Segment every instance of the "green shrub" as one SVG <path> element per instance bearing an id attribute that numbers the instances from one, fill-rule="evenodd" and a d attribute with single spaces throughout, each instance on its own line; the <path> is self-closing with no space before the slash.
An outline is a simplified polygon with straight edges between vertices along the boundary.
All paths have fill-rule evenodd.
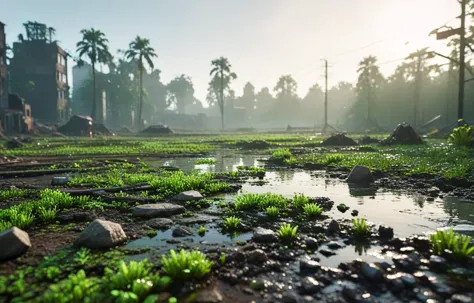
<path id="1" fill-rule="evenodd" d="M 353 231 L 356 237 L 364 238 L 370 235 L 370 228 L 368 224 L 367 226 L 367 220 L 364 218 L 359 218 L 355 219 L 352 219 L 353 229 Z"/>
<path id="2" fill-rule="evenodd" d="M 474 142 L 474 134 L 473 127 L 469 125 L 466 124 L 458 127 L 453 130 L 448 139 L 449 141 L 455 145 L 460 146 L 471 146 Z"/>
<path id="3" fill-rule="evenodd" d="M 237 229 L 241 222 L 241 219 L 237 217 L 233 216 L 231 216 L 229 217 L 224 219 L 225 228 L 228 230 L 233 230 Z"/>
<path id="4" fill-rule="evenodd" d="M 253 209 L 266 210 L 267 208 L 272 206 L 283 209 L 287 207 L 288 203 L 288 199 L 278 194 L 269 193 L 261 194 L 252 194 L 248 193 L 237 197 L 235 204 L 235 208 L 238 210 L 246 210 Z"/>
<path id="5" fill-rule="evenodd" d="M 310 198 L 305 196 L 304 194 L 295 194 L 292 201 L 293 205 L 298 208 L 303 209 L 306 204 L 310 203 Z"/>
<path id="6" fill-rule="evenodd" d="M 316 204 L 314 203 L 308 203 L 310 204 L 306 204 L 303 208 L 305 214 L 309 217 L 314 217 L 319 216 L 322 212 L 322 208 Z"/>
<path id="7" fill-rule="evenodd" d="M 169 255 L 163 255 L 161 260 L 163 267 L 163 271 L 168 275 L 175 281 L 183 281 L 192 279 L 197 278 L 201 278 L 206 275 L 211 271 L 212 265 L 212 261 L 208 260 L 206 256 L 197 250 L 190 251 L 182 250 L 177 254 L 174 250 L 170 250 Z"/>
<path id="8" fill-rule="evenodd" d="M 279 214 L 279 209 L 277 207 L 271 206 L 273 207 L 268 207 L 266 210 L 266 212 L 268 216 L 273 218 L 278 216 Z"/>
<path id="9" fill-rule="evenodd" d="M 199 165 L 202 164 L 212 165 L 216 164 L 216 160 L 212 158 L 200 158 L 202 159 L 197 159 L 195 162 L 195 164 Z"/>
<path id="10" fill-rule="evenodd" d="M 430 239 L 432 247 L 434 253 L 440 255 L 446 255 L 454 259 L 461 260 L 466 259 L 474 255 L 474 246 L 470 244 L 472 238 L 468 236 L 457 233 L 456 233 L 451 229 L 444 231 L 438 230 L 436 233 L 431 235 Z M 449 251 L 452 253 L 445 253 Z"/>
<path id="11" fill-rule="evenodd" d="M 296 238 L 298 227 L 299 226 L 292 226 L 292 225 L 288 223 L 285 223 L 281 225 L 278 232 L 280 238 L 284 240 L 291 240 L 295 238 Z"/>
<path id="12" fill-rule="evenodd" d="M 56 284 L 50 286 L 43 296 L 41 301 L 48 303 L 58 303 L 81 302 L 97 302 L 95 299 L 100 289 L 100 279 L 96 278 L 87 278 L 84 270 L 79 270 L 76 274 L 72 274 L 66 279 Z"/>

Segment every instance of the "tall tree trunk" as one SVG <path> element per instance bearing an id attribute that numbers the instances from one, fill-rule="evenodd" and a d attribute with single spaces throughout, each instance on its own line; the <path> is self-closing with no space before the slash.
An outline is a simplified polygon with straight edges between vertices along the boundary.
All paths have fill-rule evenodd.
<path id="1" fill-rule="evenodd" d="M 93 97 L 92 101 L 93 101 L 91 114 L 91 118 L 95 120 L 96 119 L 95 115 L 96 116 L 96 79 L 95 67 L 95 63 L 96 62 L 92 61 L 92 67 L 93 85 L 93 93 L 92 91 L 93 96 L 91 97 Z"/>
<path id="2" fill-rule="evenodd" d="M 139 100 L 139 104 L 138 123 L 138 130 L 141 131 L 142 129 L 143 124 L 142 123 L 142 107 L 143 89 L 143 81 L 142 83 L 143 77 L 143 69 L 141 59 L 140 62 L 140 89 Z"/>
<path id="3" fill-rule="evenodd" d="M 221 88 L 220 94 L 221 96 L 221 127 L 223 132 L 225 128 L 224 125 L 224 115 L 225 111 L 224 96 L 224 85 L 223 72 L 221 68 Z"/>
<path id="4" fill-rule="evenodd" d="M 421 81 L 421 60 L 422 60 L 421 56 L 418 56 L 417 61 L 416 71 L 415 80 L 414 102 L 414 109 L 413 126 L 416 130 L 418 119 L 419 113 L 418 115 L 420 97 Z M 421 119 L 422 124 L 423 123 L 423 119 Z"/>

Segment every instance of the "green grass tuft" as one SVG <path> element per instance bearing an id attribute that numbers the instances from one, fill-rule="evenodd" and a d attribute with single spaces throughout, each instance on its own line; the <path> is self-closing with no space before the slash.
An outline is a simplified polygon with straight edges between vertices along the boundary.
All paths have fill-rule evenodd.
<path id="1" fill-rule="evenodd" d="M 163 271 L 168 275 L 175 281 L 184 281 L 191 280 L 197 278 L 201 278 L 208 274 L 211 270 L 212 266 L 212 261 L 208 260 L 206 256 L 197 250 L 190 251 L 182 250 L 177 254 L 174 250 L 170 250 L 169 255 L 163 255 L 161 260 L 163 267 Z"/>
<path id="2" fill-rule="evenodd" d="M 450 258 L 457 260 L 464 260 L 474 255 L 474 246 L 470 244 L 472 238 L 468 236 L 457 233 L 450 229 L 446 231 L 439 230 L 434 234 L 430 235 L 430 239 L 432 246 L 433 252 L 438 255 L 445 255 Z"/>

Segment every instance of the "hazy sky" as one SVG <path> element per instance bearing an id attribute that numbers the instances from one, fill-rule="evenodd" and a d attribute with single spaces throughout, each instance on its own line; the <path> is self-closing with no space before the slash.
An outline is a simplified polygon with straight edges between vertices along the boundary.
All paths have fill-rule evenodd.
<path id="1" fill-rule="evenodd" d="M 415 49 L 428 46 L 445 51 L 442 43 L 427 35 L 432 29 L 446 23 L 457 24 L 455 17 L 461 13 L 457 0 L 136 0 L 132 1 L 118 0 L 1 0 L 0 21 L 7 24 L 7 40 L 10 45 L 23 30 L 22 23 L 29 20 L 45 23 L 57 30 L 57 38 L 65 49 L 75 53 L 75 44 L 80 38 L 79 30 L 92 27 L 102 30 L 108 36 L 111 50 L 125 49 L 137 34 L 149 38 L 159 57 L 155 61 L 155 67 L 162 70 L 164 83 L 183 73 L 191 76 L 195 85 L 196 95 L 200 100 L 205 101 L 211 60 L 222 55 L 228 57 L 238 77 L 232 87 L 239 96 L 246 81 L 252 82 L 258 90 L 265 86 L 272 88 L 281 74 L 292 74 L 297 81 L 299 95 L 304 96 L 310 86 L 316 83 L 323 84 L 323 71 L 321 58 L 326 57 L 330 60 L 330 85 L 342 80 L 356 82 L 356 65 L 364 56 L 373 54 L 379 58 L 383 73 L 391 73 L 399 62 L 385 63 L 402 58 Z"/>

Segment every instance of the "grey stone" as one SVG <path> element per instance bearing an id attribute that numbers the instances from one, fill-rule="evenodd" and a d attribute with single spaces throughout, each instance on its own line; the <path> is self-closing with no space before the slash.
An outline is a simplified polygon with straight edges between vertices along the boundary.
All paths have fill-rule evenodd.
<path id="1" fill-rule="evenodd" d="M 435 270 L 442 270 L 446 269 L 447 263 L 445 258 L 435 255 L 431 255 L 429 260 L 430 268 L 434 269 Z"/>
<path id="2" fill-rule="evenodd" d="M 340 230 L 339 225 L 339 224 L 336 220 L 332 220 L 329 224 L 328 228 L 330 233 L 331 232 L 334 233 L 339 231 Z"/>
<path id="3" fill-rule="evenodd" d="M 215 288 L 213 289 L 206 289 L 199 292 L 196 297 L 194 301 L 196 303 L 218 303 L 223 301 L 223 297 L 220 292 L 216 289 Z"/>
<path id="4" fill-rule="evenodd" d="M 190 201 L 199 200 L 204 198 L 200 192 L 193 190 L 189 190 L 191 191 L 186 191 L 182 192 L 177 195 L 173 197 L 173 200 L 182 201 Z"/>
<path id="5" fill-rule="evenodd" d="M 301 272 L 309 272 L 313 273 L 318 271 L 321 267 L 320 263 L 314 260 L 312 260 L 309 256 L 305 256 L 301 258 L 299 262 L 299 268 Z"/>
<path id="6" fill-rule="evenodd" d="M 52 180 L 51 185 L 56 186 L 66 185 L 70 180 L 70 178 L 68 177 L 64 177 L 56 176 L 58 177 L 53 177 Z"/>
<path id="7" fill-rule="evenodd" d="M 16 227 L 13 227 L 1 233 L 0 234 L 0 261 L 3 261 L 16 258 L 20 256 L 26 252 L 31 246 L 31 245 L 28 233 Z"/>
<path id="8" fill-rule="evenodd" d="M 260 249 L 257 249 L 247 252 L 247 259 L 249 263 L 256 264 L 260 264 L 260 265 L 265 262 L 268 261 L 268 257 L 266 253 L 262 250 Z"/>
<path id="9" fill-rule="evenodd" d="M 302 287 L 303 289 L 306 294 L 313 294 L 317 292 L 321 289 L 321 284 L 316 280 L 312 277 L 305 277 L 302 282 Z"/>
<path id="10" fill-rule="evenodd" d="M 393 238 L 394 234 L 393 228 L 384 225 L 380 225 L 378 231 L 380 239 L 381 238 L 385 239 L 389 239 Z"/>
<path id="11" fill-rule="evenodd" d="M 327 246 L 329 248 L 333 250 L 339 249 L 343 247 L 343 245 L 342 245 L 336 241 L 332 241 L 328 243 Z"/>
<path id="12" fill-rule="evenodd" d="M 357 165 L 351 171 L 347 179 L 348 184 L 349 183 L 360 184 L 364 184 L 373 183 L 374 179 L 370 170 L 368 167 Z"/>
<path id="13" fill-rule="evenodd" d="M 152 228 L 157 229 L 168 229 L 173 225 L 173 221 L 171 219 L 165 218 L 155 218 L 149 220 L 144 223 Z"/>
<path id="14" fill-rule="evenodd" d="M 332 251 L 326 249 L 322 249 L 318 251 L 323 255 L 327 257 L 331 256 L 336 255 L 336 253 Z"/>
<path id="15" fill-rule="evenodd" d="M 469 297 L 465 295 L 459 294 L 453 294 L 451 298 L 451 303 L 471 303 L 473 302 L 472 298 Z"/>
<path id="16" fill-rule="evenodd" d="M 195 213 L 194 216 L 190 217 L 184 217 L 179 219 L 179 222 L 186 225 L 197 224 L 203 224 L 210 223 L 218 219 L 218 217 L 206 214 L 199 213 Z"/>
<path id="17" fill-rule="evenodd" d="M 136 206 L 133 210 L 132 215 L 138 217 L 168 217 L 185 212 L 185 208 L 180 205 L 168 203 L 158 203 L 156 204 L 147 204 Z"/>
<path id="18" fill-rule="evenodd" d="M 361 265 L 361 271 L 363 275 L 364 276 L 370 280 L 374 282 L 376 282 L 380 281 L 383 277 L 383 272 L 381 271 L 379 267 L 374 264 L 370 264 L 363 262 Z"/>
<path id="19" fill-rule="evenodd" d="M 354 283 L 350 282 L 345 282 L 342 289 L 342 294 L 347 298 L 351 300 L 357 300 L 359 296 L 360 290 L 358 286 Z"/>
<path id="20" fill-rule="evenodd" d="M 409 288 L 413 288 L 416 284 L 416 280 L 413 275 L 407 273 L 403 273 L 400 278 L 402 282 L 403 282 L 405 286 Z"/>
<path id="21" fill-rule="evenodd" d="M 278 239 L 275 232 L 269 229 L 261 228 L 262 227 L 257 227 L 254 232 L 253 237 L 252 239 L 256 242 L 276 242 Z"/>
<path id="22" fill-rule="evenodd" d="M 318 248 L 319 244 L 317 240 L 318 239 L 316 239 L 312 237 L 308 237 L 305 239 L 305 243 L 307 247 L 307 248 L 311 249 L 315 249 Z"/>
<path id="23" fill-rule="evenodd" d="M 75 244 L 81 246 L 93 249 L 99 249 L 110 248 L 121 244 L 127 240 L 127 237 L 122 228 L 120 224 L 104 220 L 97 219 L 87 226 L 87 228 L 76 238 Z"/>
<path id="24" fill-rule="evenodd" d="M 281 301 L 283 303 L 298 303 L 298 298 L 296 294 L 292 292 L 287 292 L 283 294 Z"/>
<path id="25" fill-rule="evenodd" d="M 186 228 L 182 227 L 178 227 L 173 230 L 172 235 L 174 237 L 184 237 L 193 235 L 193 233 L 189 230 Z"/>

